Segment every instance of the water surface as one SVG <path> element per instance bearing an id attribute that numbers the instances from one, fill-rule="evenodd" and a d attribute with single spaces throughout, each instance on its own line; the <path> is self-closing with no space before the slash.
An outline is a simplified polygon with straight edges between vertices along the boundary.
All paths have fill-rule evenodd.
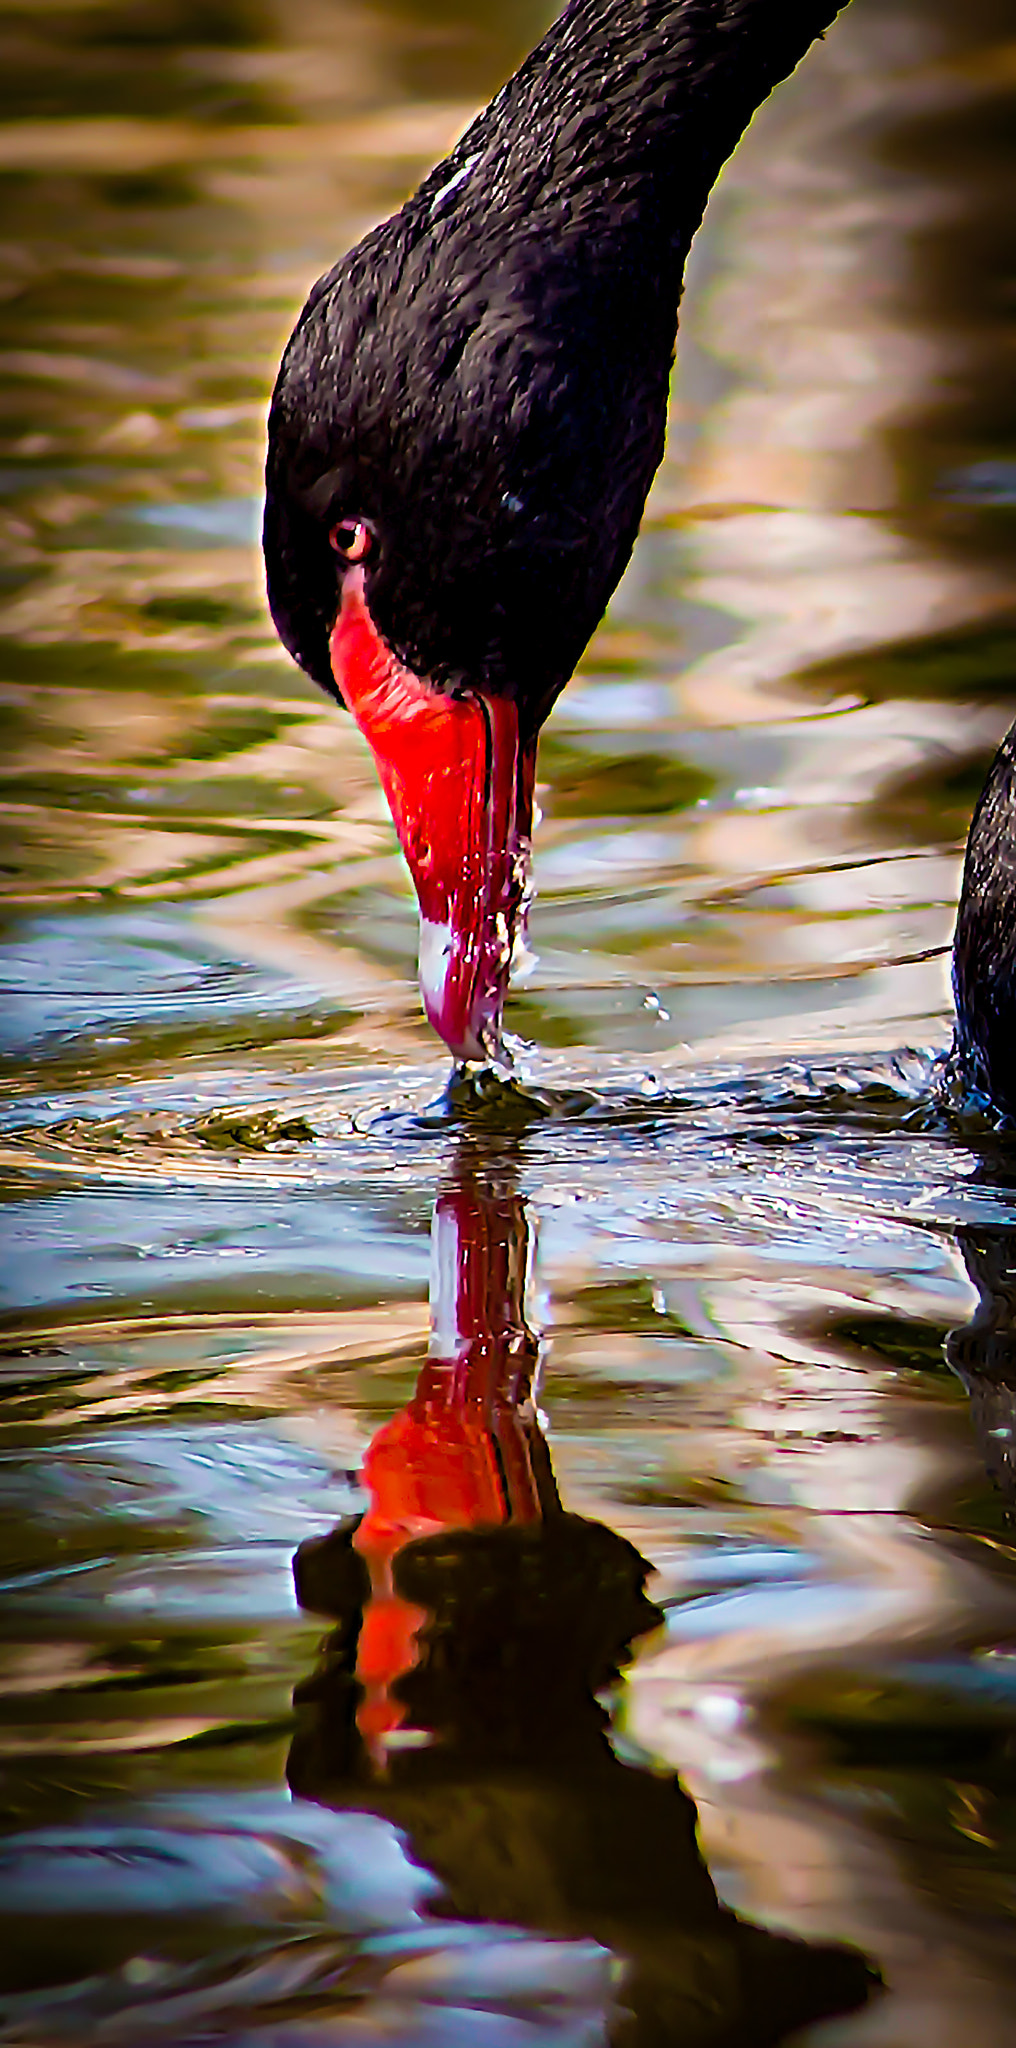
<path id="1" fill-rule="evenodd" d="M 715 195 L 689 271 L 669 448 L 631 568 L 542 745 L 533 971 L 510 1006 L 523 1051 L 516 1088 L 455 1088 L 418 1010 L 414 903 L 369 761 L 351 725 L 286 663 L 266 618 L 255 542 L 265 402 L 277 356 L 310 280 L 409 189 L 544 26 L 545 6 L 275 4 L 11 6 L 0 30 L 0 470 L 5 1188 L 0 1691 L 0 2041 L 418 2044 L 815 2042 L 984 2048 L 1011 2041 L 1016 1880 L 1015 1167 L 1010 1142 L 935 1096 L 936 1057 L 949 1041 L 947 954 L 969 808 L 1014 704 L 1016 436 L 1012 399 L 1015 19 L 1004 1 L 858 0 L 748 134 Z"/>

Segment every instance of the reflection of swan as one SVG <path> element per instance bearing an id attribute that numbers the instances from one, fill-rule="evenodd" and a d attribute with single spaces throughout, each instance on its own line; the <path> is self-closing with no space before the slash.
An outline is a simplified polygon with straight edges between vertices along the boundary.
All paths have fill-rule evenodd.
<path id="1" fill-rule="evenodd" d="M 375 1436 L 364 1466 L 372 1501 L 363 1519 L 301 1546 L 294 1569 L 301 1605 L 334 1621 L 318 1671 L 296 1694 L 304 1719 L 290 1752 L 289 1777 L 294 1792 L 334 1808 L 369 1810 L 396 1823 L 443 1888 L 438 1912 L 453 1922 L 488 1922 L 601 1945 L 605 1964 L 597 2039 L 642 2044 L 769 2044 L 813 2020 L 863 2004 L 874 1978 L 856 1951 L 807 1945 L 746 1924 L 721 1906 L 696 1845 L 696 1810 L 675 1777 L 621 1761 L 607 1737 L 608 1712 L 596 1697 L 615 1682 L 634 1642 L 660 1620 L 644 1589 L 649 1566 L 632 1545 L 607 1528 L 562 1510 L 531 1392 L 537 1349 L 522 1312 L 528 1232 L 521 1199 L 466 1167 L 438 1201 L 435 1217 L 431 1352 L 412 1401 Z"/>

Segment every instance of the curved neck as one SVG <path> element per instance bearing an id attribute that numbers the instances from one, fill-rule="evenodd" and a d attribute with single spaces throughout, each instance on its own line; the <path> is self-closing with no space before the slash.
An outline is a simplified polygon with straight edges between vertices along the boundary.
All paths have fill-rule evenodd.
<path id="1" fill-rule="evenodd" d="M 511 136 L 511 161 L 501 165 L 507 193 L 521 185 L 535 199 L 539 187 L 560 197 L 609 178 L 612 204 L 623 215 L 630 197 L 644 207 L 646 177 L 680 178 L 680 190 L 666 193 L 668 224 L 696 225 L 711 185 L 758 106 L 798 64 L 812 41 L 832 23 L 845 0 L 570 0 L 545 36 L 464 136 L 440 174 L 447 187 L 449 168 L 466 177 L 467 167 Z"/>

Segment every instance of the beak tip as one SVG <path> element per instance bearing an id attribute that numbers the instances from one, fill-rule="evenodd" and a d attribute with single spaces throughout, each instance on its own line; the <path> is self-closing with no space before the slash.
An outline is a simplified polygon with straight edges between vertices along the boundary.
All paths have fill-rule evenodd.
<path id="1" fill-rule="evenodd" d="M 498 1056 L 500 1041 L 501 988 L 478 975 L 462 972 L 463 958 L 452 923 L 438 924 L 421 916 L 419 952 L 419 986 L 427 1020 L 458 1063 L 488 1063 Z"/>

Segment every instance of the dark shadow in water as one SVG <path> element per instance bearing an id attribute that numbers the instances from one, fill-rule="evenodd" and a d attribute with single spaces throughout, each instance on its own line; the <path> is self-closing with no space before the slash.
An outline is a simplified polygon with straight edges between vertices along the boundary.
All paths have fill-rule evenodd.
<path id="1" fill-rule="evenodd" d="M 288 1776 L 294 1793 L 338 1810 L 360 1808 L 384 1816 L 406 1831 L 414 1857 L 441 1882 L 437 1915 L 597 1941 L 616 1958 L 608 2024 L 614 2044 L 765 2048 L 810 2022 L 862 2006 L 879 1980 L 857 1951 L 787 1939 L 745 1922 L 720 1904 L 696 1843 L 696 1809 L 675 1776 L 623 1761 L 609 1740 L 609 1713 L 599 1697 L 615 1683 L 636 1642 L 662 1619 L 644 1590 L 650 1566 L 632 1545 L 608 1528 L 563 1510 L 532 1392 L 539 1348 L 523 1313 L 530 1232 L 508 1161 L 492 1167 L 465 1150 L 435 1207 L 431 1348 L 412 1401 L 375 1436 L 364 1465 L 371 1501 L 366 1515 L 300 1547 L 294 1565 L 300 1605 L 334 1622 L 317 1672 L 297 1690 L 302 1725 L 291 1747 Z"/>
<path id="2" fill-rule="evenodd" d="M 994 1227 L 977 1225 L 957 1232 L 957 1244 L 979 1299 L 972 1318 L 948 1334 L 946 1358 L 968 1391 L 974 1428 L 987 1473 L 1002 1494 L 1008 1520 L 1016 1519 L 1016 1225 Z M 984 1170 L 994 1187 L 1008 1184 L 1016 1189 L 1010 1160 L 1006 1177 L 1001 1181 L 996 1160 Z"/>

